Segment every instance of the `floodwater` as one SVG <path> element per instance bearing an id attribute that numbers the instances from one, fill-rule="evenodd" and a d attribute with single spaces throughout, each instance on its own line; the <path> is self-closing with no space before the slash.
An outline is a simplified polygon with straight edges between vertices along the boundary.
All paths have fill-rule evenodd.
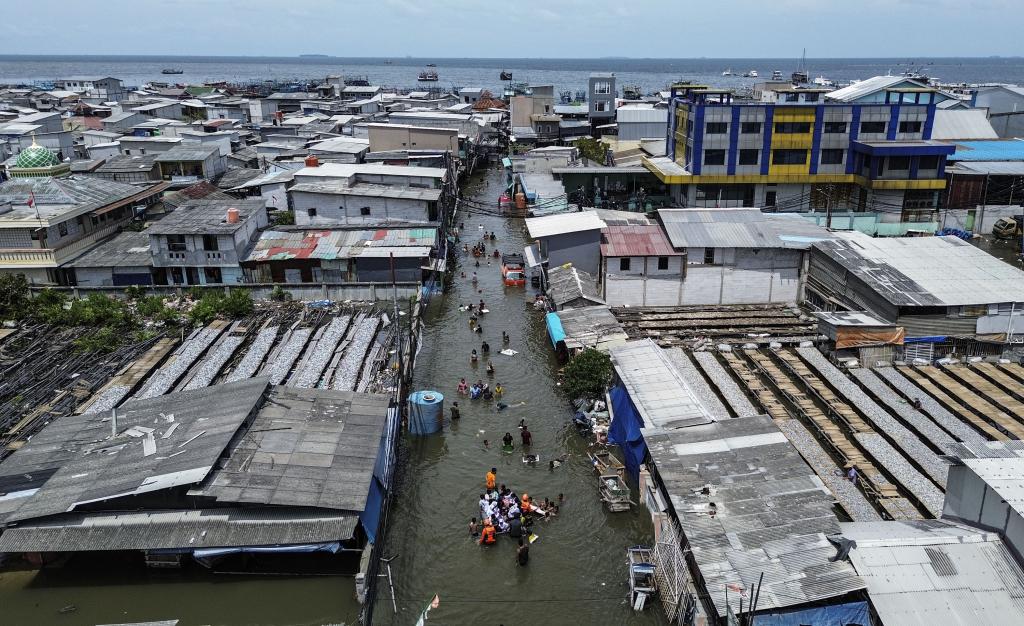
<path id="1" fill-rule="evenodd" d="M 374 624 L 411 625 L 436 593 L 441 603 L 428 617 L 440 624 L 657 624 L 665 622 L 660 606 L 651 602 L 644 614 L 634 614 L 627 602 L 628 585 L 625 551 L 628 546 L 651 542 L 654 532 L 645 509 L 609 514 L 599 501 L 597 480 L 586 455 L 587 445 L 571 426 L 571 408 L 554 381 L 558 366 L 544 327 L 543 314 L 532 309 L 533 288 L 503 287 L 497 262 L 476 268 L 471 257 L 461 260 L 452 289 L 429 305 L 422 348 L 416 364 L 416 388 L 437 390 L 445 394 L 445 411 L 458 398 L 462 417 L 456 424 L 446 420 L 442 434 L 406 439 L 384 553 L 391 561 L 397 616 L 394 611 L 386 578 L 378 589 Z M 536 499 L 565 497 L 559 517 L 534 523 L 538 540 L 531 546 L 528 566 L 516 566 L 513 540 L 501 535 L 495 546 L 482 549 L 468 534 L 469 519 L 478 515 L 477 502 L 484 486 L 484 474 L 496 466 L 498 482 Z M 490 169 L 475 176 L 462 194 L 477 206 L 493 208 L 462 211 L 458 218 L 465 223 L 463 241 L 472 245 L 484 231 L 495 231 L 500 251 L 523 251 L 524 220 L 494 216 L 503 182 L 501 170 Z M 458 379 L 487 379 L 484 359 L 475 367 L 470 364 L 470 350 L 481 350 L 481 340 L 489 342 L 496 374 L 491 383 L 502 382 L 509 408 L 499 412 L 491 403 L 456 396 Z M 517 424 L 524 418 L 533 434 L 532 453 L 539 454 L 542 462 L 533 467 L 522 463 Z M 482 336 L 470 331 L 468 313 L 458 311 L 459 305 L 482 300 L 490 312 L 482 317 Z M 501 452 L 501 438 L 507 431 L 514 435 L 517 449 L 511 455 Z M 510 347 L 520 353 L 512 357 L 500 355 L 503 329 L 511 335 Z M 479 274 L 479 294 L 460 271 Z M 567 462 L 551 471 L 547 461 L 568 454 Z"/>

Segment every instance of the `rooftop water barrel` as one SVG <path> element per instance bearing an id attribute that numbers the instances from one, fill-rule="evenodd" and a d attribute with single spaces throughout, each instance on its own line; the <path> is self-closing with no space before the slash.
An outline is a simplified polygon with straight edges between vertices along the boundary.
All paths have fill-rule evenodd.
<path id="1" fill-rule="evenodd" d="M 409 433 L 417 435 L 427 435 L 435 433 L 441 430 L 443 422 L 443 395 L 439 391 L 423 390 L 409 394 Z"/>

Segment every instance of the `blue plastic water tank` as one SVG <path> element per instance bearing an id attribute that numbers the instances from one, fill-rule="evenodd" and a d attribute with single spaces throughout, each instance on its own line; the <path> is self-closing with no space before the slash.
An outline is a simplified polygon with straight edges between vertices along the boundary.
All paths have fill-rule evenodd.
<path id="1" fill-rule="evenodd" d="M 421 390 L 409 395 L 409 433 L 419 435 L 429 435 L 440 431 L 443 424 L 443 396 L 440 392 L 429 390 Z"/>

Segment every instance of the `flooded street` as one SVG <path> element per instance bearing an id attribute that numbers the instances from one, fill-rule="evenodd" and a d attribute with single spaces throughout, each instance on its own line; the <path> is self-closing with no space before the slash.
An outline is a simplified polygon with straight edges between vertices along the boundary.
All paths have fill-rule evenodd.
<path id="1" fill-rule="evenodd" d="M 665 622 L 659 605 L 652 603 L 644 614 L 634 614 L 627 604 L 626 546 L 652 541 L 652 527 L 645 509 L 613 514 L 606 512 L 599 500 L 596 478 L 586 455 L 587 445 L 570 424 L 571 410 L 554 382 L 558 365 L 544 327 L 543 314 L 531 308 L 534 289 L 502 286 L 499 263 L 490 256 L 475 269 L 472 256 L 462 259 L 450 291 L 430 304 L 417 368 L 415 389 L 432 389 L 445 393 L 445 412 L 458 398 L 462 419 L 453 425 L 447 419 L 443 433 L 427 437 L 408 437 L 403 444 L 403 465 L 391 514 L 385 553 L 392 561 L 398 615 L 394 613 L 385 578 L 378 590 L 374 624 L 412 624 L 435 593 L 442 601 L 429 618 L 443 624 L 500 623 L 565 624 L 652 624 Z M 477 512 L 487 470 L 497 467 L 497 482 L 536 499 L 565 497 L 559 517 L 535 523 L 534 532 L 540 537 L 531 547 L 529 565 L 517 567 L 513 540 L 501 535 L 496 546 L 481 548 L 468 534 L 468 522 Z M 462 195 L 476 206 L 494 206 L 490 210 L 462 209 L 457 220 L 465 223 L 463 242 L 472 246 L 484 231 L 495 231 L 497 242 L 488 242 L 488 253 L 496 246 L 503 252 L 522 252 L 524 240 L 524 220 L 496 217 L 496 200 L 504 186 L 501 169 L 490 169 L 475 176 Z M 485 359 L 471 366 L 470 351 L 481 348 L 481 340 L 490 343 L 495 375 L 490 384 L 500 382 L 506 389 L 503 400 L 510 407 L 499 412 L 492 403 L 457 396 L 458 379 L 487 380 Z M 531 451 L 542 458 L 537 467 L 522 464 L 517 425 L 524 418 L 534 436 Z M 468 314 L 458 306 L 483 299 L 490 312 L 482 317 L 483 335 L 471 332 Z M 517 449 L 511 454 L 501 453 L 501 438 L 508 431 L 514 435 Z M 520 353 L 511 357 L 500 354 L 503 330 L 511 336 L 510 347 Z M 547 461 L 568 454 L 566 462 L 551 472 Z M 479 274 L 478 294 L 468 278 L 474 270 Z"/>

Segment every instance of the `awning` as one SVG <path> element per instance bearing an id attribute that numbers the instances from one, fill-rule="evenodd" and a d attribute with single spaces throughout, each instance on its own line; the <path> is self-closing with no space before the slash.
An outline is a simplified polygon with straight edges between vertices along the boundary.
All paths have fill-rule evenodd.
<path id="1" fill-rule="evenodd" d="M 245 553 L 271 553 L 275 554 L 290 553 L 311 553 L 320 552 L 337 553 L 341 548 L 340 542 L 329 542 L 328 543 L 273 546 L 244 546 L 225 548 L 198 549 L 193 551 L 193 556 L 198 560 L 215 558 L 232 554 Z"/>
<path id="2" fill-rule="evenodd" d="M 542 263 L 540 260 L 540 256 L 539 249 L 535 243 L 524 248 L 524 258 L 527 266 L 531 268 L 540 266 Z"/>
<path id="3" fill-rule="evenodd" d="M 546 315 L 546 324 L 549 336 L 553 345 L 556 349 L 559 342 L 564 342 L 566 335 L 561 323 L 561 321 L 557 314 L 558 313 L 550 312 Z"/>

